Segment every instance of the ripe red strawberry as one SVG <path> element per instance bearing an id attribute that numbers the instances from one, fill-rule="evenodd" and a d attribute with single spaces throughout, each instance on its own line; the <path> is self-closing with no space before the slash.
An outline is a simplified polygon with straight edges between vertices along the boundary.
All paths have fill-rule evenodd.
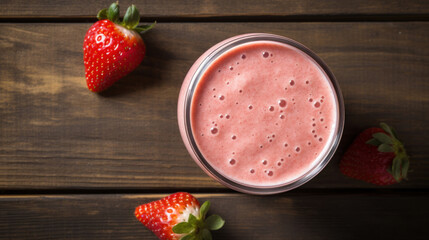
<path id="1" fill-rule="evenodd" d="M 210 206 L 210 202 L 206 201 L 201 207 L 195 197 L 188 193 L 183 192 L 179 192 L 168 196 L 160 200 L 144 204 L 136 208 L 135 213 L 136 218 L 148 228 L 155 233 L 158 238 L 162 240 L 197 240 L 201 239 L 208 240 L 212 238 L 209 230 L 218 230 L 224 225 L 224 221 L 219 215 L 212 215 L 205 219 L 206 214 Z"/>
<path id="2" fill-rule="evenodd" d="M 342 173 L 350 177 L 378 185 L 390 185 L 399 182 L 404 179 L 407 179 L 407 174 L 409 166 L 409 158 L 402 143 L 398 139 L 394 130 L 384 123 L 380 123 L 381 128 L 370 128 L 363 131 L 354 141 L 348 149 L 341 160 L 340 165 L 340 169 Z"/>
<path id="3" fill-rule="evenodd" d="M 140 18 L 139 13 L 135 6 L 131 5 L 128 9 L 124 17 L 123 22 L 119 22 L 119 7 L 117 3 L 113 3 L 108 9 L 104 9 L 99 12 L 97 16 L 100 21 L 98 21 L 90 27 L 86 34 L 83 45 L 86 82 L 89 89 L 94 92 L 100 92 L 108 88 L 115 82 L 131 72 L 140 64 L 144 57 L 146 49 L 143 41 L 139 33 L 145 32 L 152 28 L 154 24 L 146 26 L 137 26 Z"/>

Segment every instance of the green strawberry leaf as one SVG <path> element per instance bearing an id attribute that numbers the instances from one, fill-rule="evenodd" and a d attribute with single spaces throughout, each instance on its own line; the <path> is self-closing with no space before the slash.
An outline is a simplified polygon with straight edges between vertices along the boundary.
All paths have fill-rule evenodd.
<path id="1" fill-rule="evenodd" d="M 392 136 L 394 136 L 394 135 L 391 129 L 386 123 L 382 122 L 381 121 L 380 126 L 384 131 L 388 133 Z"/>
<path id="2" fill-rule="evenodd" d="M 383 143 L 389 144 L 393 144 L 393 141 L 391 137 L 384 133 L 380 132 L 373 134 L 372 136 L 376 139 Z"/>
<path id="3" fill-rule="evenodd" d="M 378 140 L 374 138 L 371 139 L 366 142 L 366 144 L 374 145 L 372 146 L 377 146 L 381 145 L 381 142 Z"/>
<path id="4" fill-rule="evenodd" d="M 379 144 L 378 151 L 381 152 L 394 152 L 394 148 L 390 145 L 384 143 L 380 145 Z"/>
<path id="5" fill-rule="evenodd" d="M 105 7 L 105 9 L 100 10 L 97 15 L 97 19 L 100 20 L 108 19 L 107 15 L 107 11 L 108 11 Z"/>
<path id="6" fill-rule="evenodd" d="M 197 224 L 197 220 L 198 221 L 196 217 L 192 214 L 190 214 L 188 219 L 188 223 L 189 223 L 194 226 L 198 225 Z"/>
<path id="7" fill-rule="evenodd" d="M 217 230 L 223 227 L 223 226 L 225 222 L 220 216 L 216 215 L 212 215 L 208 217 L 205 223 L 206 223 L 207 228 L 210 230 Z"/>
<path id="8" fill-rule="evenodd" d="M 212 236 L 209 230 L 205 228 L 204 228 L 201 233 L 202 237 L 203 240 L 212 240 Z"/>
<path id="9" fill-rule="evenodd" d="M 181 238 L 180 240 L 196 240 L 197 239 L 195 234 L 193 233 L 188 235 L 187 235 Z"/>
<path id="10" fill-rule="evenodd" d="M 119 22 L 118 21 L 120 12 L 119 11 L 119 7 L 118 3 L 115 2 L 111 4 L 107 11 L 107 18 L 111 21 L 115 23 Z"/>
<path id="11" fill-rule="evenodd" d="M 201 205 L 199 213 L 199 219 L 201 220 L 205 219 L 205 217 L 210 207 L 210 201 L 206 201 Z"/>
<path id="12" fill-rule="evenodd" d="M 393 135 L 396 139 L 398 139 L 396 130 L 392 127 L 390 128 Z"/>
<path id="13" fill-rule="evenodd" d="M 399 182 L 401 181 L 401 172 L 402 158 L 400 156 L 396 156 L 393 160 L 392 167 L 392 174 L 396 181 Z"/>
<path id="14" fill-rule="evenodd" d="M 174 233 L 180 234 L 189 233 L 193 230 L 194 230 L 194 226 L 187 222 L 183 222 L 176 224 L 172 229 Z"/>
<path id="15" fill-rule="evenodd" d="M 122 25 L 127 28 L 129 29 L 133 29 L 137 27 L 139 23 L 140 19 L 140 15 L 138 9 L 134 6 L 136 5 L 132 5 L 130 6 L 129 6 L 123 19 L 123 21 Z"/>
<path id="16" fill-rule="evenodd" d="M 134 28 L 134 30 L 140 33 L 141 34 L 142 34 L 148 31 L 153 28 L 156 24 L 156 20 L 155 22 L 149 25 L 141 25 Z"/>

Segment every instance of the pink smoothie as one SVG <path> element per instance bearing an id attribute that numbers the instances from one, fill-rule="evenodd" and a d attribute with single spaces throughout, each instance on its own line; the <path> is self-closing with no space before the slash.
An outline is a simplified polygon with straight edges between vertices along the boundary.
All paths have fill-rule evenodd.
<path id="1" fill-rule="evenodd" d="M 217 171 L 231 180 L 247 185 L 262 186 L 270 186 L 288 183 L 295 180 L 313 168 L 328 149 L 333 138 L 336 127 L 337 113 L 336 96 L 329 80 L 314 61 L 301 51 L 288 45 L 269 41 L 245 43 L 229 50 L 214 61 L 205 72 L 196 87 L 191 106 L 191 124 L 194 137 L 199 150 L 210 165 Z"/>

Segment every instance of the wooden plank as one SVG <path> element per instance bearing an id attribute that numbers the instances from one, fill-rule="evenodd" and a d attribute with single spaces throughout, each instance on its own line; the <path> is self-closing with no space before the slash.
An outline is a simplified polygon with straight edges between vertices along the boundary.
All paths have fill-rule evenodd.
<path id="1" fill-rule="evenodd" d="M 195 195 L 201 201 L 210 200 L 212 204 L 210 214 L 216 213 L 222 216 L 226 221 L 224 228 L 214 233 L 214 239 L 304 239 L 411 239 L 427 239 L 429 231 L 426 225 L 429 212 L 427 204 L 429 197 L 427 193 L 409 193 L 405 194 L 288 194 L 266 197 L 232 194 Z M 30 196 L 0 196 L 0 238 L 7 239 L 158 239 L 135 219 L 133 213 L 136 206 L 160 198 L 166 195 L 105 195 L 52 195 Z"/>
<path id="2" fill-rule="evenodd" d="M 240 1 L 212 0 L 199 1 L 197 0 L 179 1 L 157 0 L 159 1 L 141 0 L 126 0 L 121 1 L 122 15 L 128 6 L 132 3 L 136 5 L 144 17 L 156 17 L 160 18 L 169 17 L 206 17 L 221 16 L 225 17 L 232 16 L 284 16 L 317 15 L 321 16 L 356 15 L 386 15 L 418 14 L 420 15 L 429 13 L 429 1 L 413 0 L 406 1 L 398 0 L 364 0 L 358 1 L 346 0 L 342 1 L 332 0 L 319 1 L 313 0 L 303 0 L 299 1 L 287 0 L 253 0 L 244 2 Z M 94 17 L 100 9 L 106 8 L 113 0 L 97 1 L 89 1 L 80 0 L 72 1 L 58 0 L 54 1 L 48 0 L 27 1 L 23 0 L 4 0 L 0 2 L 0 18 L 43 17 Z"/>
<path id="3" fill-rule="evenodd" d="M 412 157 L 410 181 L 390 188 L 428 188 L 429 152 L 427 145 L 429 133 L 429 94 L 429 67 L 429 22 L 367 23 L 162 23 L 144 37 L 149 50 L 143 64 L 133 73 L 102 94 L 94 94 L 86 89 L 82 56 L 83 37 L 90 24 L 0 24 L 0 46 L 2 53 L 0 60 L 0 187 L 4 190 L 35 189 L 181 189 L 224 188 L 204 174 L 190 158 L 181 141 L 176 121 L 176 108 L 178 92 L 186 72 L 196 58 L 213 44 L 230 36 L 247 32 L 267 31 L 296 39 L 311 48 L 326 61 L 338 78 L 344 94 L 346 107 L 346 126 L 344 136 L 336 155 L 325 170 L 302 188 L 372 188 L 372 185 L 346 178 L 338 171 L 338 164 L 341 156 L 358 132 L 381 121 L 388 122 L 396 128 Z"/>

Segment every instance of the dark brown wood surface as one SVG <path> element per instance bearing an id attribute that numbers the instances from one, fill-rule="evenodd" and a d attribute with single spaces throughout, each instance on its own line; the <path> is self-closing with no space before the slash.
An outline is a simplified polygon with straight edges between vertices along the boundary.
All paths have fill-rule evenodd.
<path id="1" fill-rule="evenodd" d="M 338 162 L 345 149 L 359 131 L 384 121 L 396 127 L 412 156 L 410 180 L 392 188 L 428 188 L 429 150 L 426 139 L 429 134 L 429 116 L 426 112 L 429 108 L 429 81 L 425 80 L 429 74 L 429 22 L 408 23 L 182 23 L 158 24 L 157 28 L 145 36 L 148 49 L 148 56 L 137 70 L 101 95 L 91 93 L 86 88 L 82 58 L 82 39 L 90 24 L 0 24 L 0 36 L 4 57 L 0 59 L 1 68 L 0 91 L 1 136 L 0 153 L 0 186 L 4 189 L 25 189 L 114 188 L 118 189 L 191 188 L 223 188 L 202 172 L 190 158 L 182 143 L 177 126 L 176 107 L 179 88 L 188 69 L 199 55 L 216 42 L 236 34 L 268 29 L 273 33 L 288 36 L 301 42 L 314 50 L 330 65 L 342 88 L 346 107 L 346 125 L 343 141 L 335 157 L 324 172 L 302 188 L 372 188 L 373 186 L 343 177 L 338 170 Z"/>
<path id="2" fill-rule="evenodd" d="M 276 196 L 252 196 L 240 194 L 195 194 L 201 201 L 210 200 L 213 205 L 209 214 L 221 214 L 226 220 L 225 228 L 213 233 L 215 239 L 244 239 L 248 240 L 271 239 L 321 239 L 427 239 L 429 229 L 421 226 L 427 219 L 429 212 L 418 207 L 427 204 L 429 197 L 423 193 L 407 193 L 403 195 L 387 194 L 382 196 L 362 193 L 344 194 L 294 194 L 289 193 Z M 0 197 L 0 230 L 2 239 L 142 239 L 153 240 L 158 239 L 132 216 L 135 208 L 140 204 L 162 198 L 165 194 L 147 195 L 130 195 L 102 194 L 100 195 L 84 195 L 14 196 Z"/>
<path id="3" fill-rule="evenodd" d="M 158 20 L 158 25 L 144 36 L 148 51 L 145 60 L 135 71 L 101 94 L 94 94 L 87 90 L 84 75 L 82 45 L 84 36 L 98 10 L 109 5 L 113 1 L 67 1 L 61 0 L 15 1 L 1 0 L 0 8 L 0 239 L 157 239 L 134 219 L 133 212 L 137 205 L 157 199 L 175 191 L 191 191 L 201 200 L 210 200 L 214 211 L 227 219 L 225 228 L 215 233 L 215 239 L 426 239 L 429 233 L 427 229 L 429 174 L 429 1 L 410 0 L 344 1 L 327 0 L 279 1 L 274 0 L 242 1 L 207 0 L 201 1 L 134 1 L 146 21 Z M 176 109 L 178 93 L 185 74 L 196 59 L 212 45 L 228 37 L 247 32 L 270 32 L 295 39 L 313 50 L 326 61 L 336 76 L 343 91 L 346 109 L 345 131 L 337 153 L 325 169 L 310 182 L 293 191 L 273 196 L 254 196 L 235 193 L 214 181 L 200 170 L 187 153 L 178 131 Z M 361 130 L 377 125 L 381 120 L 395 127 L 411 156 L 411 170 L 408 182 L 386 187 L 379 187 L 345 177 L 339 172 L 338 163 L 346 148 Z M 120 1 L 123 13 L 131 1 Z"/>
<path id="4" fill-rule="evenodd" d="M 159 18 L 168 17 L 217 17 L 221 16 L 242 17 L 292 16 L 303 16 L 305 17 L 317 15 L 345 16 L 358 15 L 365 17 L 369 15 L 400 15 L 409 14 L 421 17 L 429 13 L 429 2 L 420 0 L 361 0 L 357 1 L 349 0 L 326 0 L 322 1 L 306 0 L 297 1 L 295 0 L 274 0 L 270 1 L 254 0 L 239 1 L 217 0 L 158 0 L 154 1 L 148 0 L 124 0 L 120 1 L 122 12 L 125 13 L 126 7 L 133 3 L 137 6 L 144 17 L 155 17 Z M 55 17 L 94 17 L 99 9 L 106 8 L 113 0 L 92 1 L 78 0 L 73 1 L 61 0 L 35 0 L 31 1 L 21 0 L 2 0 L 0 3 L 0 18 L 19 17 L 17 18 L 40 17 L 50 18 Z"/>

